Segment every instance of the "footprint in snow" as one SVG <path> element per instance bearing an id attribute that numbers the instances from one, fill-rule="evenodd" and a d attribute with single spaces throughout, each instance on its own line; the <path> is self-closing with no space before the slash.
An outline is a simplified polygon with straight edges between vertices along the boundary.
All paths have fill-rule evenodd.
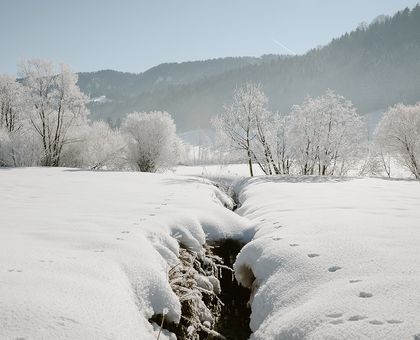
<path id="1" fill-rule="evenodd" d="M 370 324 L 375 325 L 381 325 L 385 324 L 381 321 L 377 320 L 373 320 L 369 321 Z"/>
<path id="2" fill-rule="evenodd" d="M 96 253 L 102 253 L 105 251 L 101 249 L 98 249 L 93 251 Z"/>
<path id="3" fill-rule="evenodd" d="M 23 271 L 20 269 L 8 269 L 8 272 L 17 272 L 21 273 Z"/>
<path id="4" fill-rule="evenodd" d="M 331 272 L 335 272 L 343 268 L 339 266 L 333 266 L 327 269 L 329 270 L 327 271 Z"/>
<path id="5" fill-rule="evenodd" d="M 356 315 L 352 316 L 347 320 L 350 321 L 358 321 L 363 320 L 367 318 L 366 316 Z"/>
<path id="6" fill-rule="evenodd" d="M 326 314 L 327 317 L 332 318 L 338 318 L 343 316 L 343 313 L 332 313 L 330 314 Z"/>
<path id="7" fill-rule="evenodd" d="M 344 323 L 344 321 L 340 319 L 335 320 L 331 321 L 330 320 L 330 324 L 332 324 L 336 325 Z"/>
<path id="8" fill-rule="evenodd" d="M 125 231 L 121 231 L 121 233 L 125 234 L 129 234 L 131 232 L 126 230 Z"/>
<path id="9" fill-rule="evenodd" d="M 362 280 L 349 280 L 349 283 L 355 283 L 362 282 Z"/>
<path id="10" fill-rule="evenodd" d="M 321 255 L 315 253 L 311 253 L 306 255 L 310 258 L 312 258 L 317 257 Z"/>
<path id="11" fill-rule="evenodd" d="M 148 215 L 150 216 L 154 216 L 156 215 L 152 213 L 150 214 Z"/>
<path id="12" fill-rule="evenodd" d="M 403 322 L 404 321 L 393 319 L 389 320 L 386 320 L 387 323 L 392 324 L 399 324 Z"/>
<path id="13" fill-rule="evenodd" d="M 373 296 L 373 295 L 372 293 L 364 292 L 360 292 L 359 295 L 359 297 L 364 298 L 369 298 Z"/>
<path id="14" fill-rule="evenodd" d="M 125 239 L 117 237 L 116 240 L 120 240 L 121 241 Z"/>
<path id="15" fill-rule="evenodd" d="M 277 241 L 283 239 L 280 237 L 272 237 L 272 240 Z"/>
<path id="16" fill-rule="evenodd" d="M 294 247 L 299 246 L 299 244 L 293 243 L 291 244 L 289 244 L 289 246 Z"/>
<path id="17" fill-rule="evenodd" d="M 283 227 L 282 225 L 274 225 L 274 227 L 275 229 L 279 229 Z"/>

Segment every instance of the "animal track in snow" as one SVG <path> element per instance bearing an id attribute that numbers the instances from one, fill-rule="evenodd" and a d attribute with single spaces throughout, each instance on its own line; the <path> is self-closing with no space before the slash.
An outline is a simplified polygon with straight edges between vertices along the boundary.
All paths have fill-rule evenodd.
<path id="1" fill-rule="evenodd" d="M 102 253 L 105 251 L 101 249 L 97 249 L 93 251 L 96 253 Z"/>
<path id="2" fill-rule="evenodd" d="M 391 320 L 386 320 L 387 323 L 392 324 L 399 324 L 403 322 L 404 321 L 393 319 L 389 319 Z"/>
<path id="3" fill-rule="evenodd" d="M 330 323 L 335 325 L 344 323 L 344 321 L 340 319 L 338 319 L 336 320 L 330 321 Z"/>
<path id="4" fill-rule="evenodd" d="M 349 283 L 355 283 L 362 282 L 362 280 L 349 280 Z"/>
<path id="5" fill-rule="evenodd" d="M 338 318 L 343 316 L 343 313 L 332 313 L 330 314 L 326 314 L 327 317 L 332 318 Z"/>
<path id="6" fill-rule="evenodd" d="M 355 316 L 351 316 L 348 320 L 349 321 L 358 321 L 363 320 L 367 318 L 366 316 L 358 315 L 353 315 Z"/>
<path id="7" fill-rule="evenodd" d="M 156 214 L 153 213 L 149 214 L 149 216 L 156 216 L 154 215 Z"/>
<path id="8" fill-rule="evenodd" d="M 281 240 L 283 239 L 280 237 L 272 237 L 272 240 L 276 241 Z"/>
<path id="9" fill-rule="evenodd" d="M 299 244 L 293 243 L 291 244 L 289 244 L 289 246 L 294 247 L 299 246 Z"/>
<path id="10" fill-rule="evenodd" d="M 125 239 L 117 237 L 116 240 L 120 240 L 121 241 Z"/>
<path id="11" fill-rule="evenodd" d="M 312 258 L 320 256 L 320 255 L 315 253 L 311 253 L 306 255 L 311 258 Z"/>
<path id="12" fill-rule="evenodd" d="M 131 231 L 123 230 L 125 231 L 121 231 L 121 233 L 125 234 L 129 234 L 130 232 Z"/>
<path id="13" fill-rule="evenodd" d="M 339 266 L 331 266 L 333 267 L 329 267 L 328 270 L 330 272 L 335 272 L 343 268 Z"/>
<path id="14" fill-rule="evenodd" d="M 372 293 L 364 292 L 360 292 L 359 295 L 359 297 L 364 298 L 369 298 L 373 296 L 373 295 Z"/>
<path id="15" fill-rule="evenodd" d="M 20 269 L 8 269 L 8 272 L 17 272 L 21 273 L 23 271 Z"/>
<path id="16" fill-rule="evenodd" d="M 369 321 L 370 324 L 375 325 L 381 325 L 385 324 L 381 321 L 377 320 L 373 320 Z"/>

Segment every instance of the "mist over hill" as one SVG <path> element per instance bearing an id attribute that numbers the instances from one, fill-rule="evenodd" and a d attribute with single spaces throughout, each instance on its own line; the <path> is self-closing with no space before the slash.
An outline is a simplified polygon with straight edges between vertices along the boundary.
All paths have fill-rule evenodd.
<path id="1" fill-rule="evenodd" d="M 229 103 L 235 87 L 247 81 L 260 82 L 269 99 L 271 109 L 287 112 L 293 104 L 299 104 L 306 95 L 318 95 L 330 88 L 350 99 L 362 114 L 381 110 L 398 102 L 410 104 L 420 100 L 420 5 L 411 10 L 406 9 L 390 17 L 380 16 L 370 24 L 362 24 L 355 30 L 331 41 L 327 46 L 316 48 L 303 55 L 295 56 L 282 56 L 270 55 L 257 58 L 249 57 L 227 58 L 190 62 L 161 64 L 141 74 L 124 73 L 110 70 L 79 74 L 79 85 L 83 92 L 96 99 L 90 103 L 91 118 L 112 121 L 115 125 L 127 112 L 149 110 L 166 110 L 172 114 L 180 131 L 209 127 L 210 118 L 222 110 L 224 104 Z"/>

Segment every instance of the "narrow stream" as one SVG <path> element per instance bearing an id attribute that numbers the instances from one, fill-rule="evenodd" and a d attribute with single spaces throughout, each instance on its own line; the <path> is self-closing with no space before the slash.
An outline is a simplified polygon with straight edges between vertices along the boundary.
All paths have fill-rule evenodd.
<path id="1" fill-rule="evenodd" d="M 236 280 L 232 271 L 226 268 L 221 268 L 221 277 L 219 277 L 221 288 L 221 293 L 219 297 L 224 304 L 221 311 L 221 315 L 215 326 L 215 330 L 224 336 L 227 340 L 243 340 L 248 339 L 251 334 L 249 326 L 251 309 L 247 306 L 250 295 L 250 290 L 239 285 Z M 212 250 L 214 254 L 222 258 L 225 265 L 232 268 L 237 256 L 244 244 L 238 241 L 229 239 L 216 242 L 212 244 L 213 248 Z"/>

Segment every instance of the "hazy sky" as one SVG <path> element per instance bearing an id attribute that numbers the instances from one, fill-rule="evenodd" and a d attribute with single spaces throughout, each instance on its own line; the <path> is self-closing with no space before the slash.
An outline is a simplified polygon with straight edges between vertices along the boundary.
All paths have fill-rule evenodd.
<path id="1" fill-rule="evenodd" d="M 21 0 L 0 0 L 0 73 L 16 73 L 16 63 L 23 59 L 37 57 L 66 62 L 76 71 L 92 71 L 102 69 L 112 69 L 134 72 L 141 72 L 162 62 L 183 61 L 229 56 L 258 56 L 264 54 L 303 53 L 309 49 L 328 42 L 333 38 L 353 29 L 362 21 L 369 22 L 379 14 L 392 14 L 405 7 L 412 7 L 420 0 L 165 0 Z"/>

